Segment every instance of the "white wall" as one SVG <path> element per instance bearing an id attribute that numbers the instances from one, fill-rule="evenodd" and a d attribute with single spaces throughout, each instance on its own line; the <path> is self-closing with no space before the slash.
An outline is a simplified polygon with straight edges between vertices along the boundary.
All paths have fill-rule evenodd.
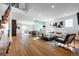
<path id="1" fill-rule="evenodd" d="M 76 14 L 69 16 L 60 18 L 55 20 L 54 22 L 58 22 L 63 21 L 63 28 L 53 28 L 53 31 L 61 31 L 59 32 L 66 31 L 68 33 L 77 33 L 79 31 L 79 27 L 77 19 L 77 14 Z M 74 21 L 73 26 L 72 28 L 66 28 L 65 25 L 65 20 L 69 20 L 67 19 L 73 19 L 73 23 Z M 52 27 L 53 27 L 53 26 L 52 25 Z"/>
<path id="2" fill-rule="evenodd" d="M 17 24 L 18 27 L 20 27 L 20 29 L 17 29 L 17 33 L 22 33 L 23 30 L 24 32 L 27 31 L 27 32 L 35 30 L 33 29 L 35 28 L 31 25 L 27 25 L 21 24 Z M 21 28 L 24 27 L 24 29 Z"/>

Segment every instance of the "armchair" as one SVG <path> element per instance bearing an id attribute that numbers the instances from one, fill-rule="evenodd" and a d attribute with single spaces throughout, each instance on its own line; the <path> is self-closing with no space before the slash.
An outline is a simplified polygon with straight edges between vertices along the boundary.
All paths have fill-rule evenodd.
<path id="1" fill-rule="evenodd" d="M 66 44 L 68 49 L 68 45 L 74 40 L 74 49 L 75 47 L 75 38 L 76 34 L 67 34 L 65 38 L 64 39 L 62 38 L 56 38 L 55 41 L 60 43 L 64 44 L 64 47 Z"/>

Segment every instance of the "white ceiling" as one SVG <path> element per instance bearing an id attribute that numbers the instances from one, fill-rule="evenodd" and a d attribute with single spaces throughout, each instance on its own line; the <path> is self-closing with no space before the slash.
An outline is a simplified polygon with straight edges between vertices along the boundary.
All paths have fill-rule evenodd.
<path id="1" fill-rule="evenodd" d="M 74 14 L 75 13 L 79 12 L 79 3 L 26 3 L 26 6 L 29 7 L 25 9 L 27 10 L 23 11 L 21 10 L 16 8 L 12 8 L 12 14 L 13 18 L 20 22 L 23 21 L 24 21 L 24 23 L 28 21 L 32 21 L 30 22 L 35 21 L 43 21 L 47 22 L 53 20 L 57 18 L 63 17 Z M 56 7 L 53 8 L 50 6 L 54 5 Z M 2 10 L 1 8 L 0 10 Z M 0 6 L 1 6 L 1 5 L 0 4 Z M 5 9 L 5 8 L 4 7 L 4 9 Z M 1 12 L 1 14 L 2 14 L 2 13 Z"/>
<path id="2" fill-rule="evenodd" d="M 26 20 L 24 21 L 28 20 L 31 21 L 29 20 L 33 21 L 31 20 L 36 21 L 43 21 L 47 22 L 57 18 L 68 16 L 73 14 L 79 12 L 79 3 L 26 3 L 27 8 L 26 9 L 25 16 L 22 15 L 21 16 L 19 15 L 18 15 L 20 19 L 18 20 L 22 19 L 21 20 Z M 54 5 L 56 7 L 53 8 L 50 6 Z M 22 16 L 22 18 L 20 17 Z"/>
<path id="3" fill-rule="evenodd" d="M 62 17 L 68 15 L 73 15 L 71 14 L 75 13 L 79 11 L 79 3 L 32 3 L 28 4 L 30 8 L 29 9 L 28 13 L 30 13 L 27 15 L 32 16 L 38 19 L 39 17 L 46 18 L 51 18 L 49 19 L 53 18 L 57 18 Z M 53 8 L 50 6 L 54 5 L 56 7 Z"/>

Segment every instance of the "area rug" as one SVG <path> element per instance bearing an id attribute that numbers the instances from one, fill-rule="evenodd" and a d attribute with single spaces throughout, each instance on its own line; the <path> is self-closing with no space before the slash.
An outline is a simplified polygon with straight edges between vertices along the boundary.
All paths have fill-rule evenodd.
<path id="1" fill-rule="evenodd" d="M 73 51 L 73 56 L 79 56 L 79 48 L 74 48 L 76 49 L 72 48 L 72 50 L 71 47 L 67 50 L 70 50 L 72 53 Z M 46 43 L 48 43 L 48 44 L 52 46 L 53 45 L 55 47 L 59 47 L 64 48 L 55 44 L 57 43 L 55 41 L 51 41 Z"/>
<path id="2" fill-rule="evenodd" d="M 77 56 L 79 56 L 79 48 L 76 48 L 75 51 L 74 55 Z"/>
<path id="3" fill-rule="evenodd" d="M 59 47 L 55 44 L 57 43 L 53 40 L 54 41 L 47 41 L 47 42 L 50 46 Z"/>

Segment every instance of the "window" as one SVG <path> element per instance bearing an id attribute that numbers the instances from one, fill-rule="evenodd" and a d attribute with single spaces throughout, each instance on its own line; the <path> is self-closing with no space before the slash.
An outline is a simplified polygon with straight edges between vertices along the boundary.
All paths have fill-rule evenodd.
<path id="1" fill-rule="evenodd" d="M 69 20 L 65 20 L 65 27 L 73 27 L 73 19 L 67 19 Z"/>

